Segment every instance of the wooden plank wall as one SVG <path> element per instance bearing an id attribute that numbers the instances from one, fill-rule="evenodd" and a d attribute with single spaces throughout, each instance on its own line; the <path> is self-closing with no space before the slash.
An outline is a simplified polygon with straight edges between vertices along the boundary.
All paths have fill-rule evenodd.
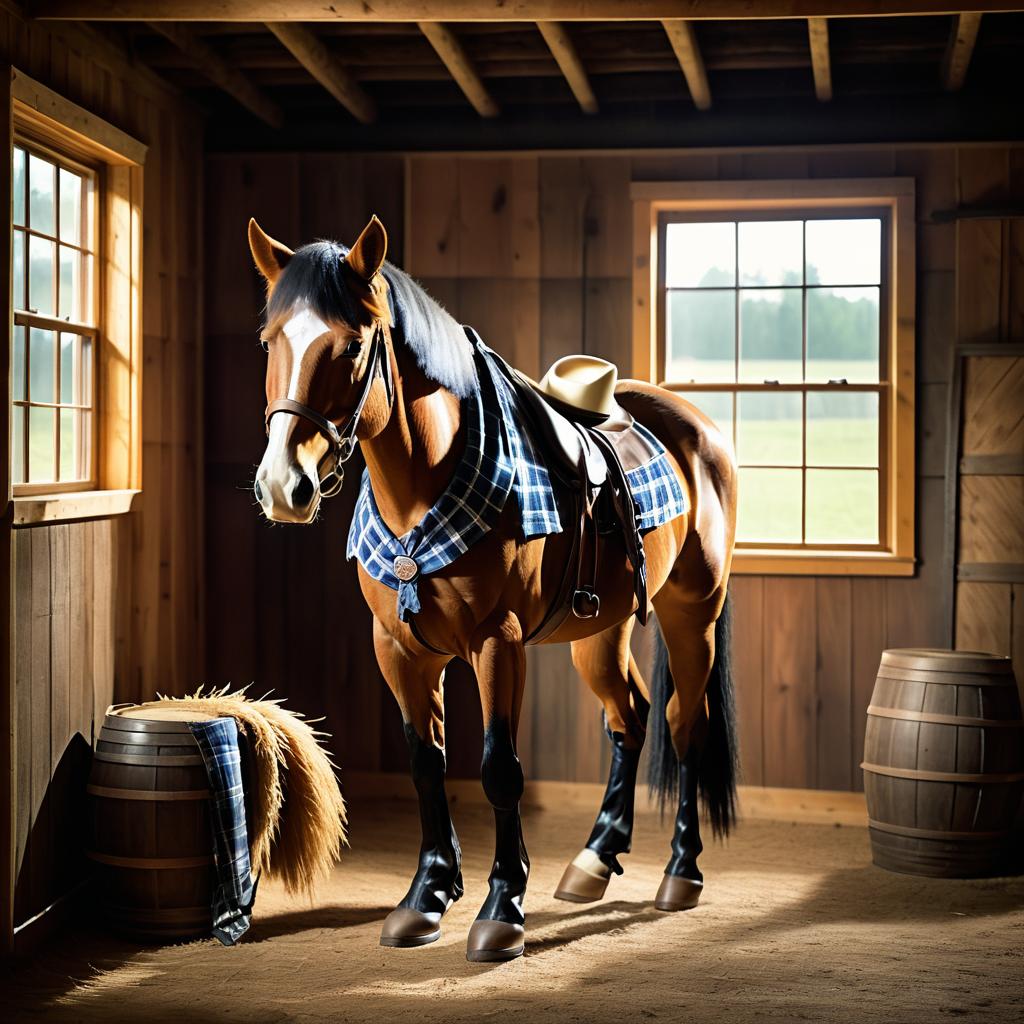
<path id="1" fill-rule="evenodd" d="M 143 494 L 128 517 L 15 529 L 13 544 L 14 588 L 13 637 L 15 728 L 15 926 L 72 890 L 81 876 L 81 834 L 75 818 L 86 776 L 82 764 L 107 704 L 152 696 L 157 689 L 178 693 L 198 682 L 202 631 L 201 542 L 202 516 L 201 351 L 200 346 L 202 121 L 197 113 L 160 82 L 87 29 L 27 22 L 6 8 L 0 12 L 0 58 L 149 145 L 144 175 L 143 310 L 144 350 L 143 399 Z"/>
<path id="2" fill-rule="evenodd" d="M 244 218 L 254 212 L 271 233 L 289 242 L 329 234 L 350 242 L 370 212 L 379 212 L 391 234 L 393 258 L 403 225 L 405 265 L 450 310 L 526 371 L 538 373 L 559 355 L 582 350 L 611 359 L 628 372 L 630 352 L 631 207 L 628 188 L 632 180 L 675 180 L 911 176 L 917 181 L 917 411 L 918 574 L 911 579 L 737 576 L 732 589 L 745 779 L 748 784 L 859 790 L 864 714 L 883 647 L 951 645 L 943 614 L 943 486 L 947 400 L 955 312 L 958 246 L 956 225 L 932 222 L 932 212 L 956 207 L 983 165 L 1010 161 L 1006 147 L 862 147 L 756 151 L 583 155 L 533 154 L 423 154 L 405 160 L 405 214 L 385 192 L 402 181 L 388 157 L 215 157 L 208 162 L 208 233 L 219 247 L 209 265 L 207 342 L 208 646 L 211 677 L 278 687 L 306 711 L 326 714 L 340 765 L 344 769 L 402 771 L 406 760 L 393 701 L 381 684 L 368 646 L 366 610 L 341 555 L 353 489 L 328 508 L 323 523 L 299 530 L 261 525 L 244 490 L 262 451 L 260 354 L 254 344 L 260 291 L 243 246 Z M 572 671 L 566 648 L 544 648 L 530 652 L 530 683 L 519 748 L 532 778 L 603 782 L 607 755 L 596 704 Z M 457 667 L 448 676 L 449 768 L 454 776 L 475 776 L 479 765 L 479 714 L 471 678 Z M 649 652 L 650 638 L 637 631 L 637 646 Z M 389 169 L 368 176 L 370 162 Z M 242 411 L 248 428 L 236 429 Z"/>
<path id="3" fill-rule="evenodd" d="M 1024 684 L 1024 426 L 1020 417 L 1024 404 L 1024 357 L 996 352 L 1001 344 L 1014 344 L 1018 354 L 1024 341 L 1024 220 L 995 217 L 959 221 L 957 228 L 956 338 L 961 344 L 993 343 L 993 354 L 965 359 L 960 443 L 958 576 L 955 607 L 956 647 L 1013 655 L 1019 683 Z M 1024 198 L 1024 153 L 1019 149 L 1000 154 L 964 153 L 960 163 L 961 203 L 977 207 L 1006 208 Z"/>

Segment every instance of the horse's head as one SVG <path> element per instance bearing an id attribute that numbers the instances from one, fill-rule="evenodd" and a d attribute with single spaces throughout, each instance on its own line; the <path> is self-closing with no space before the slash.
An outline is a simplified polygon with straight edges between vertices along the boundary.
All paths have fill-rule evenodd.
<path id="1" fill-rule="evenodd" d="M 321 465 L 325 466 L 324 485 L 340 483 L 341 463 L 357 440 L 374 436 L 386 426 L 392 406 L 388 288 L 381 272 L 388 240 L 382 223 L 374 216 L 349 251 L 331 242 L 315 242 L 294 252 L 269 236 L 251 219 L 248 234 L 253 258 L 267 285 L 267 324 L 260 337 L 268 354 L 266 378 L 268 444 L 256 475 L 254 491 L 266 518 L 279 522 L 308 523 L 315 517 L 321 498 Z"/>

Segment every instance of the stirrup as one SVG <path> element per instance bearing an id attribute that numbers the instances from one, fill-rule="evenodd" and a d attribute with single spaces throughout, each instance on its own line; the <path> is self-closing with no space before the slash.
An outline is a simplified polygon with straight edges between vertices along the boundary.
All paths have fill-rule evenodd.
<path id="1" fill-rule="evenodd" d="M 575 589 L 572 599 L 572 611 L 576 618 L 583 619 L 590 619 L 595 617 L 599 614 L 600 606 L 600 598 L 590 587 Z"/>

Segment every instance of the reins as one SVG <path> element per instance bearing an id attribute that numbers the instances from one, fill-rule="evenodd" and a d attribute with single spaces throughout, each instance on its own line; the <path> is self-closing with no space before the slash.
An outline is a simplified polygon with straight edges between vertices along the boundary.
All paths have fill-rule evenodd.
<path id="1" fill-rule="evenodd" d="M 333 466 L 319 481 L 320 494 L 326 499 L 339 493 L 344 480 L 344 463 L 352 456 L 357 442 L 356 433 L 366 401 L 379 371 L 384 381 L 389 408 L 393 400 L 393 382 L 382 323 L 378 320 L 371 344 L 371 349 L 359 399 L 345 426 L 340 429 L 332 420 L 308 406 L 291 398 L 279 398 L 272 401 L 265 409 L 265 429 L 269 437 L 271 417 L 280 412 L 286 412 L 309 420 L 327 440 L 329 448 L 323 459 L 333 456 Z"/>

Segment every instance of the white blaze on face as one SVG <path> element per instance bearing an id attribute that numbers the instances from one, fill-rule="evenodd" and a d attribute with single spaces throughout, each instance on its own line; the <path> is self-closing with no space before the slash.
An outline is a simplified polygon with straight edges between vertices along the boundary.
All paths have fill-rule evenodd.
<path id="1" fill-rule="evenodd" d="M 291 506 L 291 493 L 300 476 L 300 469 L 315 482 L 317 478 L 316 460 L 309 451 L 289 452 L 287 439 L 295 417 L 280 412 L 271 419 L 267 447 L 257 474 L 263 495 L 261 503 L 268 516 L 273 512 L 286 514 Z M 287 321 L 281 332 L 291 350 L 291 369 L 286 397 L 295 400 L 302 366 L 310 347 L 331 328 L 308 307 L 303 306 Z"/>

